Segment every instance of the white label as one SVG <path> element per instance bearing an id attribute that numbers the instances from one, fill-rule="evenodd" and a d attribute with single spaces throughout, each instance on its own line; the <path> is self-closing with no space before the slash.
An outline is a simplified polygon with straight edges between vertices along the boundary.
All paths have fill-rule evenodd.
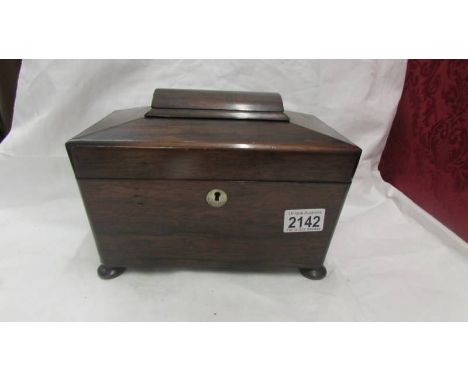
<path id="1" fill-rule="evenodd" d="M 299 209 L 295 210 L 285 210 L 284 217 L 284 227 L 283 229 L 284 233 L 305 232 L 313 232 L 322 231 L 324 222 L 325 214 L 325 209 Z"/>

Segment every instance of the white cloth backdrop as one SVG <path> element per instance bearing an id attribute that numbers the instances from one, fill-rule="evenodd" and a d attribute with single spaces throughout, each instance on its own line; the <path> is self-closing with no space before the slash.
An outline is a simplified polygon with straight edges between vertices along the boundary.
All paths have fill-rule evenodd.
<path id="1" fill-rule="evenodd" d="M 392 187 L 382 181 L 376 168 L 402 89 L 406 65 L 404 61 L 135 61 L 24 61 L 20 77 L 12 132 L 0 146 L 0 320 L 89 320 L 124 321 L 194 320 L 209 321 L 266 320 L 270 321 L 361 320 L 468 320 L 468 255 L 466 244 Z M 327 257 L 328 277 L 320 282 L 309 281 L 294 271 L 267 273 L 199 270 L 160 270 L 144 271 L 128 270 L 123 276 L 111 281 L 101 281 L 96 274 L 98 256 L 78 190 L 64 147 L 64 142 L 115 109 L 149 105 L 155 87 L 266 91 L 276 91 L 282 94 L 286 109 L 314 114 L 364 149 L 364 153 Z"/>

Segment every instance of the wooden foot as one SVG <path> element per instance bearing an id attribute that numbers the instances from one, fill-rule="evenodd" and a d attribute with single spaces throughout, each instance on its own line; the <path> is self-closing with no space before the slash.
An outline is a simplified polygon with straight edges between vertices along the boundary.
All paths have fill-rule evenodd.
<path id="1" fill-rule="evenodd" d="M 310 268 L 301 268 L 299 269 L 302 275 L 307 278 L 313 280 L 319 280 L 323 279 L 326 275 L 327 273 L 326 269 L 323 265 L 318 267 Z"/>
<path id="2" fill-rule="evenodd" d="M 115 278 L 119 276 L 124 272 L 126 268 L 122 267 L 108 267 L 102 264 L 98 267 L 97 272 L 99 277 L 104 280 L 107 280 Z"/>

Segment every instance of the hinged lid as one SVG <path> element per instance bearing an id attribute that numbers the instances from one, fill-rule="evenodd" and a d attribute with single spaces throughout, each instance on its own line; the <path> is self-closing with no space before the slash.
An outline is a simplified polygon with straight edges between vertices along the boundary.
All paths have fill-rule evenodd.
<path id="1" fill-rule="evenodd" d="M 288 121 L 288 117 L 282 112 L 284 111 L 281 96 L 277 93 L 255 92 L 216 91 L 204 90 L 161 89 L 156 89 L 154 93 L 150 111 L 145 114 L 145 117 L 188 118 L 231 119 L 244 119 L 282 121 Z"/>
<path id="2" fill-rule="evenodd" d="M 350 182 L 357 166 L 361 150 L 318 119 L 310 115 L 287 112 L 283 113 L 281 97 L 274 93 L 253 93 L 157 90 L 153 99 L 153 107 L 116 111 L 74 138 L 67 142 L 66 146 L 77 178 L 157 179 L 275 181 L 320 182 Z M 218 113 L 266 113 L 269 118 L 241 118 L 236 114 L 213 114 Z M 271 118 L 274 113 L 285 115 L 287 120 Z M 163 112 L 168 110 L 173 113 L 174 118 Z M 199 112 L 196 116 L 187 112 Z M 157 116 L 147 116 L 154 112 Z"/>

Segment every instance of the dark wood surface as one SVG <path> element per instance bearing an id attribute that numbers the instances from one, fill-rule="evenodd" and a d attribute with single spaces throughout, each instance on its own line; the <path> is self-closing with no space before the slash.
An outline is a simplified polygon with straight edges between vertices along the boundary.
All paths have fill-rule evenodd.
<path id="1" fill-rule="evenodd" d="M 74 159 L 74 168 L 78 178 L 125 179 L 152 179 L 207 180 L 211 179 L 224 180 L 290 181 L 329 182 L 349 182 L 354 172 L 357 161 L 357 156 L 349 154 L 330 154 L 295 152 L 289 152 L 283 153 L 270 150 L 266 151 L 253 150 L 189 149 L 176 150 L 170 149 L 142 149 L 115 147 L 113 148 L 97 146 L 77 146 L 71 149 L 71 153 Z"/>
<path id="2" fill-rule="evenodd" d="M 283 107 L 282 98 L 278 93 L 256 92 L 224 91 L 201 90 L 181 89 L 155 89 L 151 106 L 154 108 L 171 109 L 191 109 L 214 110 L 249 111 L 266 112 L 283 112 Z"/>
<path id="3" fill-rule="evenodd" d="M 283 182 L 201 181 L 103 180 L 81 179 L 79 184 L 103 264 L 110 266 L 138 267 L 149 266 L 178 266 L 225 267 L 229 266 L 245 268 L 260 267 L 312 267 L 322 264 L 336 224 L 349 184 L 305 183 Z M 324 229 L 320 232 L 283 233 L 284 211 L 288 209 L 326 208 Z M 228 194 L 228 201 L 222 208 L 214 208 L 206 203 L 206 194 L 213 188 L 222 189 Z"/>
<path id="4" fill-rule="evenodd" d="M 361 151 L 357 146 L 328 135 L 289 122 L 153 118 L 144 118 L 145 109 L 133 109 L 110 116 L 68 142 L 67 146 L 77 178 L 193 179 L 307 181 L 349 182 L 353 176 Z"/>
<path id="5" fill-rule="evenodd" d="M 170 267 L 228 267 L 251 268 L 293 267 L 302 268 L 307 277 L 318 279 L 327 274 L 322 265 L 360 156 L 361 150 L 315 117 L 289 112 L 290 121 L 197 118 L 219 113 L 220 118 L 228 118 L 230 113 L 284 113 L 281 98 L 278 94 L 230 93 L 157 90 L 153 102 L 153 109 L 170 114 L 144 118 L 149 108 L 130 109 L 113 113 L 68 142 L 66 146 L 75 172 L 104 268 L 100 267 L 101 277 L 108 278 L 121 273 L 123 267 L 165 266 Z M 326 209 L 324 230 L 319 232 L 283 233 L 285 209 Z M 227 204 L 217 209 L 207 204 L 206 195 L 211 189 L 221 189 L 228 194 Z M 188 112 L 192 118 L 178 118 Z"/>
<path id="6" fill-rule="evenodd" d="M 90 136 L 92 134 L 96 132 L 102 132 L 107 129 L 113 128 L 143 117 L 146 112 L 151 108 L 147 107 L 138 107 L 133 109 L 118 110 L 114 111 L 77 135 L 68 142 L 67 141 L 66 146 L 72 145 L 73 142 L 80 141 L 82 137 Z"/>
<path id="7" fill-rule="evenodd" d="M 304 127 L 315 132 L 334 138 L 339 141 L 348 143 L 351 145 L 356 146 L 349 139 L 340 134 L 335 130 L 322 121 L 318 118 L 313 115 L 303 113 L 288 111 L 284 113 L 288 116 L 291 123 L 299 126 Z"/>
<path id="8" fill-rule="evenodd" d="M 226 110 L 208 110 L 186 109 L 173 109 L 151 108 L 145 115 L 145 117 L 179 118 L 215 119 L 229 119 L 252 120 L 288 121 L 289 119 L 285 113 L 281 112 L 244 111 Z"/>
<path id="9" fill-rule="evenodd" d="M 215 119 L 165 118 L 144 118 L 145 111 L 149 108 L 135 108 L 112 113 L 107 117 L 67 142 L 67 146 L 84 145 L 96 145 L 114 147 L 156 148 L 212 149 L 217 148 L 237 150 L 253 150 L 288 151 L 318 153 L 339 153 L 360 154 L 361 150 L 352 143 L 338 138 L 337 133 L 312 115 L 309 129 L 297 124 L 286 122 L 225 120 Z M 321 131 L 316 131 L 315 126 L 320 127 Z"/>

